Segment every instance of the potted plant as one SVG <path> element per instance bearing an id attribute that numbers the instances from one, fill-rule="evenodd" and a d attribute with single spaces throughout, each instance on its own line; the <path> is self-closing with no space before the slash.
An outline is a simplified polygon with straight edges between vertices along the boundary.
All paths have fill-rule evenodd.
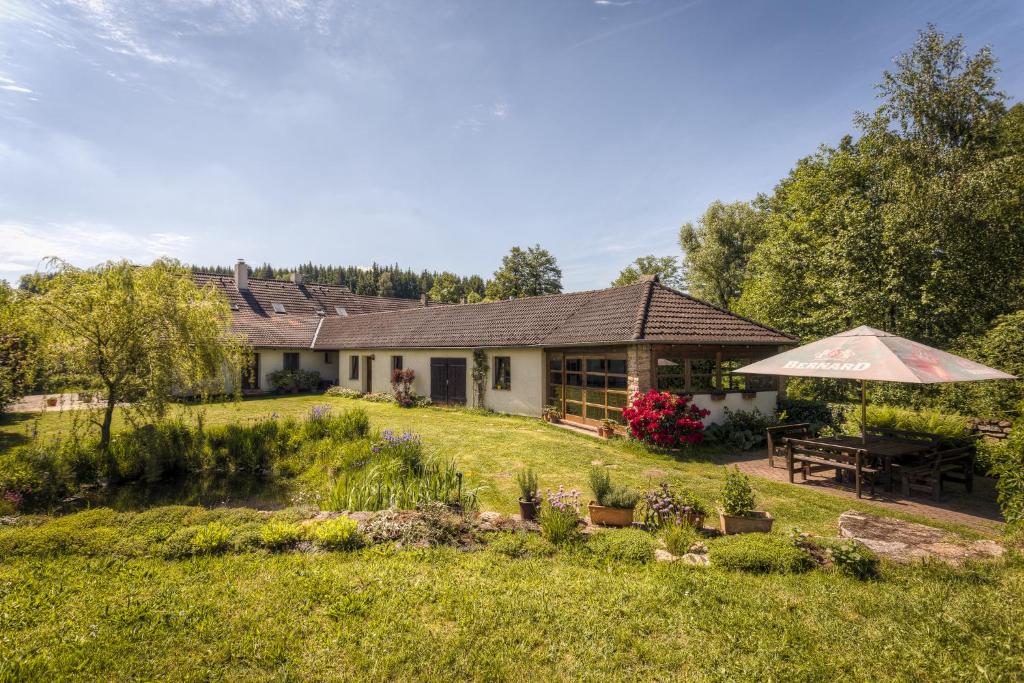
<path id="1" fill-rule="evenodd" d="M 520 490 L 519 506 L 521 518 L 525 521 L 535 521 L 541 504 L 541 500 L 538 489 L 537 477 L 531 468 L 517 473 L 516 480 Z"/>
<path id="2" fill-rule="evenodd" d="M 613 485 L 610 475 L 606 469 L 596 466 L 591 469 L 590 476 L 591 487 L 597 500 L 589 503 L 588 508 L 591 524 L 598 525 L 620 527 L 629 527 L 633 524 L 634 510 L 640 498 L 640 493 L 627 487 Z"/>
<path id="3" fill-rule="evenodd" d="M 726 534 L 732 534 L 756 532 L 770 532 L 774 521 L 773 517 L 766 511 L 756 511 L 754 494 L 747 476 L 741 473 L 736 466 L 731 470 L 727 470 L 725 483 L 723 487 L 720 514 L 721 531 Z"/>
<path id="4" fill-rule="evenodd" d="M 598 429 L 598 435 L 602 438 L 608 439 L 613 436 L 615 431 L 615 424 L 612 420 L 605 418 L 607 419 L 602 420 L 600 427 Z"/>
<path id="5" fill-rule="evenodd" d="M 725 400 L 726 396 L 725 391 L 721 390 L 713 390 L 710 394 L 710 399 L 713 401 L 721 401 Z"/>
<path id="6" fill-rule="evenodd" d="M 542 414 L 543 419 L 547 422 L 554 424 L 558 423 L 562 417 L 561 411 L 555 405 L 549 405 L 544 407 Z"/>
<path id="7" fill-rule="evenodd" d="M 55 407 L 58 402 L 58 396 L 47 396 L 45 400 L 46 406 L 51 407 Z"/>

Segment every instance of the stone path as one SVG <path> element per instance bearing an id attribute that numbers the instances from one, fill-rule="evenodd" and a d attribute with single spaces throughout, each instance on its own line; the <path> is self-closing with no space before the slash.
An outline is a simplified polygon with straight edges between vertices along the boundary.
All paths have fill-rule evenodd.
<path id="1" fill-rule="evenodd" d="M 928 559 L 938 560 L 952 564 L 961 564 L 967 560 L 999 558 L 1004 552 L 1002 546 L 992 540 L 978 540 L 970 541 L 956 534 L 925 525 L 848 510 L 839 517 L 839 528 L 841 537 L 854 539 L 880 555 L 897 562 L 909 562 Z"/>
<path id="2" fill-rule="evenodd" d="M 961 486 L 951 483 L 938 502 L 924 495 L 904 498 L 897 493 L 884 491 L 884 486 L 879 486 L 874 497 L 865 496 L 860 500 L 891 510 L 899 511 L 942 522 L 963 525 L 987 534 L 998 533 L 1003 522 L 996 500 L 994 480 L 984 477 L 975 477 L 974 491 L 968 495 Z M 751 475 L 789 484 L 787 470 L 779 467 L 770 467 L 766 456 L 762 452 L 727 457 L 724 464 L 738 466 L 743 472 Z M 813 474 L 804 483 L 798 475 L 793 485 L 811 488 L 825 494 L 856 500 L 855 492 L 849 487 L 837 484 L 830 471 Z"/>

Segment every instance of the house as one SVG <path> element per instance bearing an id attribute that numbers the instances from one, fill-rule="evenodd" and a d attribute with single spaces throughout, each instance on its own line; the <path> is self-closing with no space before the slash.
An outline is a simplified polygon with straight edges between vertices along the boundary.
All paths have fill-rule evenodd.
<path id="1" fill-rule="evenodd" d="M 316 370 L 326 382 L 363 391 L 389 392 L 392 370 L 410 367 L 416 373 L 413 390 L 438 402 L 481 406 L 500 412 L 540 417 L 545 405 L 555 405 L 569 421 L 595 426 L 606 418 L 620 423 L 630 393 L 654 388 L 693 395 L 695 403 L 711 411 L 708 421 L 720 421 L 726 408 L 774 413 L 779 388 L 775 377 L 736 375 L 733 370 L 796 343 L 793 337 L 664 286 L 652 277 L 622 287 L 465 305 L 432 305 L 427 301 L 356 295 L 344 287 L 305 284 L 296 276 L 289 283 L 249 278 L 244 262 L 238 262 L 234 278 L 196 274 L 197 283 L 219 287 L 229 299 L 234 315 L 234 327 L 255 350 L 256 380 L 248 389 L 266 390 L 266 375 L 279 368 Z M 488 367 L 480 401 L 473 379 L 474 349 L 483 353 Z"/>

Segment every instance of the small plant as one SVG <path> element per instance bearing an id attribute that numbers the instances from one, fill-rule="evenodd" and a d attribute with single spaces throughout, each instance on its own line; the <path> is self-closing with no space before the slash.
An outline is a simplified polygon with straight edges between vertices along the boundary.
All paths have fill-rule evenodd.
<path id="1" fill-rule="evenodd" d="M 689 524 L 685 523 L 681 524 L 670 524 L 665 526 L 662 534 L 662 538 L 668 551 L 673 555 L 678 557 L 689 553 L 692 547 L 700 541 L 701 537 L 695 528 Z"/>
<path id="2" fill-rule="evenodd" d="M 744 517 L 751 516 L 755 507 L 755 500 L 753 491 L 748 477 L 740 472 L 737 466 L 731 470 L 727 469 L 724 485 L 722 491 L 722 510 L 727 516 Z"/>
<path id="3" fill-rule="evenodd" d="M 543 537 L 553 543 L 560 544 L 576 541 L 579 536 L 579 521 L 580 517 L 579 494 L 576 490 L 566 491 L 561 485 L 558 490 L 553 492 L 549 490 L 540 517 L 540 523 Z"/>
<path id="4" fill-rule="evenodd" d="M 827 548 L 827 553 L 838 571 L 849 576 L 862 580 L 870 580 L 878 577 L 879 571 L 879 559 L 877 555 L 862 544 L 851 539 L 833 544 Z"/>
<path id="5" fill-rule="evenodd" d="M 192 553 L 196 555 L 204 555 L 221 553 L 228 549 L 230 543 L 231 529 L 221 522 L 213 521 L 198 529 L 192 537 L 190 545 Z"/>
<path id="6" fill-rule="evenodd" d="M 610 474 L 606 468 L 595 466 L 590 470 L 590 483 L 597 502 L 600 506 L 622 509 L 634 508 L 640 500 L 641 494 L 634 490 L 624 486 L 617 486 L 612 483 Z"/>
<path id="7" fill-rule="evenodd" d="M 557 551 L 552 542 L 541 536 L 524 532 L 514 532 L 512 533 L 503 533 L 496 536 L 490 541 L 489 547 L 494 552 L 515 559 L 538 557 L 550 557 Z"/>
<path id="8" fill-rule="evenodd" d="M 329 550 L 350 550 L 358 548 L 363 544 L 362 538 L 358 531 L 358 526 L 355 520 L 344 516 L 321 522 L 314 527 L 311 535 L 313 540 L 319 547 Z"/>
<path id="9" fill-rule="evenodd" d="M 726 536 L 716 540 L 710 544 L 709 556 L 712 563 L 725 569 L 757 573 L 794 573 L 807 571 L 815 565 L 810 554 L 797 546 L 789 539 L 784 536 L 773 534 L 742 534 L 734 536 Z"/>
<path id="10" fill-rule="evenodd" d="M 645 527 L 652 530 L 662 528 L 674 524 L 699 524 L 707 513 L 707 506 L 690 492 L 673 489 L 668 483 L 662 482 L 658 487 L 644 493 L 642 502 L 643 520 Z"/>
<path id="11" fill-rule="evenodd" d="M 517 473 L 516 480 L 520 493 L 520 500 L 526 502 L 531 502 L 539 504 L 541 500 L 538 488 L 538 481 L 535 473 L 532 469 L 528 468 Z"/>
<path id="12" fill-rule="evenodd" d="M 270 550 L 278 551 L 290 548 L 302 539 L 302 527 L 296 523 L 274 520 L 262 527 L 259 536 L 260 545 Z"/>
<path id="13" fill-rule="evenodd" d="M 549 422 L 554 422 L 563 418 L 561 410 L 556 406 L 552 405 L 548 405 L 543 408 L 542 413 L 543 419 Z"/>
<path id="14" fill-rule="evenodd" d="M 328 388 L 325 394 L 331 396 L 343 398 L 356 399 L 363 397 L 363 392 L 350 388 L 335 385 Z"/>

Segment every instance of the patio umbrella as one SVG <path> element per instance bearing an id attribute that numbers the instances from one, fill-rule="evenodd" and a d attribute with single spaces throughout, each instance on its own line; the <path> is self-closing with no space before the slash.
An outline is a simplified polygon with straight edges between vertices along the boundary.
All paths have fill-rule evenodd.
<path id="1" fill-rule="evenodd" d="M 1001 379 L 1015 379 L 1014 376 L 961 357 L 867 326 L 860 327 L 795 348 L 738 369 L 738 373 L 851 379 L 861 380 L 862 422 L 862 440 L 866 440 L 866 381 L 871 380 L 924 384 Z"/>

